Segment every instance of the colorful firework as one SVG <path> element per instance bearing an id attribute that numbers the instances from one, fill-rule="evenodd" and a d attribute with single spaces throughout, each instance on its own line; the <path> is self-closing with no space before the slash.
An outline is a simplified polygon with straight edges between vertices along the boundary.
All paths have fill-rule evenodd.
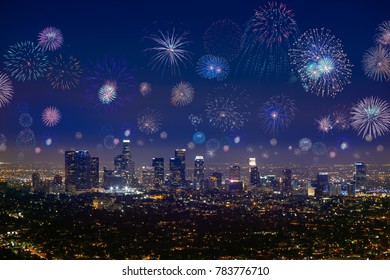
<path id="1" fill-rule="evenodd" d="M 196 68 L 197 73 L 202 77 L 208 79 L 216 79 L 217 81 L 221 81 L 225 79 L 229 76 L 230 68 L 228 61 L 224 58 L 212 55 L 205 55 L 201 57 L 197 63 Z"/>
<path id="2" fill-rule="evenodd" d="M 108 110 L 113 108 L 124 107 L 130 100 L 130 93 L 125 91 L 132 87 L 133 79 L 125 58 L 117 59 L 106 57 L 102 60 L 99 60 L 94 64 L 87 68 L 87 74 L 86 81 L 88 82 L 88 86 L 86 94 L 88 101 L 92 101 L 96 107 Z"/>
<path id="3" fill-rule="evenodd" d="M 211 25 L 206 31 L 204 35 L 204 46 L 207 53 L 218 56 L 223 57 L 229 61 L 235 60 L 239 54 L 242 48 L 242 32 L 240 27 L 234 22 L 228 19 L 222 19 L 224 20 L 219 20 L 211 24 Z"/>
<path id="4" fill-rule="evenodd" d="M 48 63 L 48 58 L 46 54 L 42 48 L 38 45 L 30 41 L 26 41 L 10 46 L 6 55 L 4 55 L 5 59 L 4 63 L 5 67 L 5 71 L 9 73 L 11 76 L 19 81 L 31 80 L 35 80 L 39 78 L 43 77 L 47 69 Z"/>
<path id="5" fill-rule="evenodd" d="M 186 82 L 180 82 L 173 87 L 171 93 L 171 103 L 176 106 L 181 106 L 179 107 L 185 106 L 191 103 L 194 97 L 194 89 L 190 83 Z"/>
<path id="6" fill-rule="evenodd" d="M 47 77 L 52 87 L 56 89 L 68 90 L 75 87 L 79 84 L 81 75 L 82 75 L 83 71 L 80 64 L 79 60 L 72 56 L 64 56 L 60 54 L 53 59 L 50 63 L 48 68 Z"/>
<path id="7" fill-rule="evenodd" d="M 35 136 L 32 130 L 28 128 L 26 128 L 19 132 L 16 139 L 16 144 L 19 151 L 26 151 L 34 148 L 36 143 Z"/>
<path id="8" fill-rule="evenodd" d="M 218 128 L 224 131 L 231 131 L 238 130 L 243 127 L 248 120 L 250 113 L 248 107 L 251 102 L 245 91 L 236 86 L 229 86 L 225 85 L 217 88 L 213 94 L 209 94 L 206 101 L 206 115 L 211 126 Z"/>
<path id="9" fill-rule="evenodd" d="M 201 124 L 203 120 L 202 117 L 197 115 L 191 114 L 189 117 L 189 119 L 191 123 L 194 127 L 196 127 Z"/>
<path id="10" fill-rule="evenodd" d="M 340 130 L 344 130 L 348 129 L 350 125 L 349 120 L 349 115 L 350 109 L 349 107 L 344 105 L 338 104 L 331 109 L 331 111 L 330 115 L 332 120 L 333 126 L 333 128 Z"/>
<path id="11" fill-rule="evenodd" d="M 206 137 L 205 133 L 201 132 L 202 131 L 198 131 L 194 133 L 192 137 L 192 141 L 197 144 L 203 144 L 205 142 L 206 138 Z"/>
<path id="12" fill-rule="evenodd" d="M 42 121 L 46 126 L 51 127 L 55 126 L 60 122 L 61 118 L 61 114 L 59 110 L 55 107 L 48 107 L 44 109 L 42 113 Z"/>
<path id="13" fill-rule="evenodd" d="M 317 125 L 317 129 L 321 132 L 325 133 L 325 134 L 329 132 L 333 129 L 333 123 L 330 116 L 323 116 L 318 119 L 315 120 L 315 124 Z"/>
<path id="14" fill-rule="evenodd" d="M 102 85 L 98 92 L 98 96 L 101 103 L 106 105 L 109 104 L 115 100 L 117 96 L 117 88 L 116 83 L 111 81 L 108 81 Z"/>
<path id="15" fill-rule="evenodd" d="M 354 130 L 358 132 L 358 135 L 362 134 L 362 138 L 376 138 L 385 134 L 390 131 L 390 104 L 386 101 L 376 97 L 371 96 L 363 99 L 357 103 L 352 107 L 351 114 L 351 125 Z"/>
<path id="16" fill-rule="evenodd" d="M 165 34 L 161 31 L 157 34 L 146 37 L 153 41 L 156 45 L 155 47 L 144 50 L 154 53 L 149 64 L 153 70 L 155 69 L 158 71 L 162 70 L 162 75 L 164 75 L 166 68 L 170 68 L 172 75 L 180 74 L 180 66 L 186 66 L 186 63 L 191 62 L 191 53 L 187 50 L 187 46 L 191 43 L 187 39 L 187 33 L 177 34 L 175 33 L 175 29 L 173 29 L 172 32 L 167 31 Z"/>
<path id="17" fill-rule="evenodd" d="M 301 151 L 305 152 L 309 151 L 312 147 L 312 141 L 308 138 L 302 138 L 299 142 L 299 147 Z"/>
<path id="18" fill-rule="evenodd" d="M 295 117 L 296 109 L 295 102 L 288 97 L 284 95 L 277 96 L 273 96 L 267 101 L 263 104 L 259 111 L 259 116 L 261 120 L 263 128 L 269 133 L 275 136 L 278 132 L 280 128 L 281 129 L 288 127 Z"/>
<path id="19" fill-rule="evenodd" d="M 390 21 L 383 21 L 379 26 L 377 31 L 378 31 L 377 35 L 376 36 L 376 42 L 381 45 L 385 46 L 389 46 L 390 44 Z"/>
<path id="20" fill-rule="evenodd" d="M 33 120 L 33 119 L 30 114 L 26 113 L 24 113 L 19 116 L 19 122 L 22 127 L 27 128 L 32 126 Z"/>
<path id="21" fill-rule="evenodd" d="M 390 77 L 390 51 L 386 48 L 381 46 L 377 46 L 369 49 L 363 56 L 362 62 L 363 64 L 363 69 L 366 76 L 374 80 L 379 81 L 388 80 Z"/>
<path id="22" fill-rule="evenodd" d="M 294 43 L 294 47 L 290 50 L 289 54 L 297 72 L 306 91 L 323 96 L 330 96 L 334 97 L 337 93 L 343 90 L 344 85 L 349 84 L 352 71 L 352 67 L 343 50 L 341 41 L 331 34 L 329 30 L 323 29 L 309 29 Z"/>
<path id="23" fill-rule="evenodd" d="M 317 142 L 312 145 L 312 150 L 315 155 L 324 155 L 326 154 L 328 150 L 326 145 L 322 142 Z"/>
<path id="24" fill-rule="evenodd" d="M 45 28 L 39 33 L 38 38 L 38 43 L 45 51 L 50 50 L 48 51 L 53 51 L 59 49 L 63 44 L 63 40 L 64 42 L 63 36 L 61 32 L 58 28 L 52 27 L 48 27 L 46 28 Z"/>
<path id="25" fill-rule="evenodd" d="M 297 24 L 295 20 L 295 15 L 292 10 L 288 9 L 285 4 L 272 1 L 255 10 L 255 15 L 245 24 L 245 33 L 243 41 L 243 54 L 238 67 L 243 67 L 244 73 L 257 78 L 264 76 L 269 77 L 276 76 L 280 73 L 285 72 L 289 69 L 288 50 L 299 33 Z"/>
<path id="26" fill-rule="evenodd" d="M 11 100 L 13 96 L 13 88 L 12 83 L 10 79 L 7 74 L 3 73 L 0 72 L 0 108 L 1 108 L 8 104 Z"/>
<path id="27" fill-rule="evenodd" d="M 162 123 L 162 117 L 159 111 L 155 109 L 148 108 L 138 115 L 137 122 L 139 130 L 147 134 L 152 134 L 156 133 L 160 130 Z"/>
<path id="28" fill-rule="evenodd" d="M 139 86 L 139 91 L 142 96 L 146 96 L 150 94 L 151 94 L 152 90 L 151 84 L 146 82 L 142 82 Z"/>

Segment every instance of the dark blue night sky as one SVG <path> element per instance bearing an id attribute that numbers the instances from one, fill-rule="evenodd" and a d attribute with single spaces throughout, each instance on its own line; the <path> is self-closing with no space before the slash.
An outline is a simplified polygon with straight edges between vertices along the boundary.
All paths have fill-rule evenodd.
<path id="1" fill-rule="evenodd" d="M 20 107 L 28 104 L 28 112 L 34 119 L 31 129 L 35 132 L 36 146 L 41 148 L 41 154 L 34 153 L 34 148 L 24 152 L 24 161 L 43 161 L 48 159 L 59 162 L 63 161 L 62 151 L 70 149 L 89 149 L 91 153 L 108 162 L 121 150 L 95 149 L 109 133 L 122 140 L 124 128 L 130 128 L 135 164 L 150 163 L 152 157 L 159 156 L 167 158 L 173 156 L 175 148 L 186 148 L 196 130 L 187 117 L 191 114 L 202 115 L 204 121 L 197 129 L 204 132 L 207 140 L 215 138 L 229 145 L 229 151 L 225 152 L 220 148 L 214 157 L 206 160 L 214 162 L 244 162 L 247 157 L 257 157 L 260 163 L 302 162 L 311 163 L 314 157 L 321 163 L 351 163 L 357 160 L 373 163 L 386 160 L 389 156 L 390 134 L 379 137 L 368 143 L 353 130 L 335 131 L 325 134 L 317 131 L 315 119 L 328 114 L 335 104 L 350 106 L 365 97 L 374 96 L 390 102 L 390 82 L 379 82 L 369 78 L 363 73 L 362 62 L 363 53 L 375 45 L 374 37 L 379 24 L 390 19 L 390 4 L 380 0 L 366 1 L 284 1 L 288 8 L 293 10 L 300 34 L 311 28 L 327 28 L 342 42 L 344 51 L 353 66 L 351 81 L 335 98 L 317 96 L 304 90 L 299 80 L 293 78 L 290 70 L 277 76 L 256 78 L 246 76 L 237 66 L 240 57 L 230 63 L 231 72 L 228 78 L 222 81 L 202 79 L 196 72 L 196 63 L 200 57 L 207 54 L 203 42 L 203 34 L 213 22 L 223 19 L 230 19 L 242 27 L 251 17 L 257 7 L 265 5 L 268 1 L 112 1 L 108 2 L 82 1 L 67 1 L 61 4 L 54 1 L 6 1 L 0 3 L 1 42 L 0 47 L 0 72 L 4 72 L 4 56 L 11 45 L 28 40 L 36 42 L 39 32 L 46 27 L 53 26 L 61 30 L 64 37 L 64 45 L 58 51 L 48 52 L 49 60 L 59 54 L 70 54 L 78 58 L 84 70 L 93 63 L 106 57 L 126 60 L 133 77 L 132 86 L 127 89 L 128 99 L 123 106 L 113 106 L 106 110 L 87 98 L 88 81 L 84 77 L 88 71 L 83 72 L 79 86 L 67 91 L 52 88 L 46 78 L 23 82 L 12 79 L 14 90 L 13 98 L 9 104 L 0 109 L 0 133 L 7 137 L 7 150 L 0 153 L 0 161 L 16 161 L 18 157 L 16 137 L 23 128 L 19 125 Z M 246 90 L 252 102 L 248 105 L 251 116 L 240 131 L 225 132 L 210 125 L 205 114 L 205 104 L 208 94 L 225 84 L 238 86 Z M 192 64 L 187 63 L 187 67 L 180 67 L 181 75 L 172 76 L 169 72 L 163 75 L 149 66 L 151 55 L 143 50 L 153 46 L 153 42 L 145 37 L 160 30 L 165 31 L 174 28 L 179 32 L 188 32 L 188 49 L 192 54 Z M 259 107 L 271 97 L 282 93 L 293 99 L 297 108 L 296 116 L 290 125 L 274 136 L 262 130 L 258 115 Z M 161 128 L 158 133 L 147 135 L 137 129 L 137 116 L 148 107 L 158 109 L 163 117 Z M 194 101 L 186 107 L 175 107 L 170 102 L 171 88 L 181 80 L 191 83 L 195 91 Z M 326 155 L 319 156 L 310 151 L 295 155 L 299 140 L 305 137 L 310 138 L 313 143 L 321 141 L 338 154 L 334 159 Z M 52 128 L 45 127 L 41 120 L 41 113 L 47 106 L 55 106 L 61 110 L 62 118 L 59 124 Z M 152 86 L 152 94 L 142 97 L 138 89 L 141 82 L 149 82 Z M 205 143 L 188 152 L 188 158 L 206 154 Z M 45 140 L 54 134 L 52 145 L 46 146 Z M 275 146 L 270 145 L 270 138 L 276 138 L 279 143 Z M 348 142 L 348 149 L 342 150 L 339 143 Z M 165 140 L 159 136 L 163 130 L 169 135 Z M 241 142 L 235 145 L 233 138 L 240 136 Z M 75 139 L 76 132 L 82 132 L 82 139 Z M 383 145 L 384 151 L 377 151 L 378 145 Z"/>

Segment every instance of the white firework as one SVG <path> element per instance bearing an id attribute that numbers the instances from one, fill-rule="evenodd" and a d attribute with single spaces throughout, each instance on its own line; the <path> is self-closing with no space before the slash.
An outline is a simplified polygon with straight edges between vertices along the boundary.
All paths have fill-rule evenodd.
<path id="1" fill-rule="evenodd" d="M 194 89 L 190 83 L 186 82 L 180 82 L 173 87 L 171 93 L 171 103 L 176 106 L 185 106 L 189 104 L 193 101 L 194 95 Z"/>
<path id="2" fill-rule="evenodd" d="M 358 135 L 362 135 L 362 138 L 376 138 L 384 135 L 390 131 L 390 104 L 384 100 L 380 99 L 381 98 L 371 96 L 363 99 L 353 106 L 351 112 L 351 125 L 354 130 L 358 132 Z"/>
<path id="3" fill-rule="evenodd" d="M 390 75 L 390 51 L 384 47 L 378 46 L 369 49 L 364 55 L 362 60 L 363 68 L 365 75 L 374 80 L 381 81 L 389 79 Z"/>

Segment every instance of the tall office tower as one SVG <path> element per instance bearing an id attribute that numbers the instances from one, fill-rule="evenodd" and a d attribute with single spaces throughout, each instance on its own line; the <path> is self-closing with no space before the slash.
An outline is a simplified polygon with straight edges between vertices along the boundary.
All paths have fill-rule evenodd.
<path id="1" fill-rule="evenodd" d="M 257 166 L 256 165 L 256 158 L 249 158 L 248 160 L 248 164 L 250 168 L 253 167 Z"/>
<path id="2" fill-rule="evenodd" d="M 361 192 L 366 190 L 366 168 L 365 163 L 361 162 L 355 162 L 354 166 L 355 166 L 354 178 L 355 184 L 355 191 L 359 191 Z"/>
<path id="3" fill-rule="evenodd" d="M 186 171 L 185 158 L 185 154 L 186 150 L 184 149 L 176 149 L 175 152 L 175 158 L 181 159 L 180 160 L 181 162 L 180 169 L 181 185 L 184 186 L 186 181 Z"/>
<path id="4" fill-rule="evenodd" d="M 36 172 L 32 174 L 32 186 L 35 190 L 39 188 L 41 184 L 40 183 L 40 174 Z"/>
<path id="5" fill-rule="evenodd" d="M 88 189 L 92 187 L 97 187 L 99 180 L 99 159 L 90 156 L 89 152 L 85 150 L 79 151 L 65 151 L 65 183 L 67 188 L 71 187 L 75 187 L 77 189 Z"/>
<path id="6" fill-rule="evenodd" d="M 125 139 L 124 141 L 123 139 L 123 145 L 122 154 L 117 155 L 114 159 L 114 161 L 115 171 L 120 172 L 131 177 L 134 177 L 135 173 L 135 166 L 133 161 L 132 158 L 130 147 L 130 140 Z"/>
<path id="7" fill-rule="evenodd" d="M 126 139 L 124 140 L 123 141 L 123 148 L 122 152 L 123 158 L 123 170 L 124 170 L 128 171 L 130 176 L 135 176 L 135 165 L 133 160 L 132 159 L 131 151 L 130 146 L 130 140 Z"/>
<path id="8" fill-rule="evenodd" d="M 76 161 L 77 169 L 76 167 L 77 180 L 76 189 L 87 189 L 91 187 L 90 180 L 91 179 L 90 175 L 91 175 L 90 169 L 90 165 L 91 157 L 88 151 L 84 150 L 82 151 L 76 151 Z"/>
<path id="9" fill-rule="evenodd" d="M 292 191 L 292 171 L 289 169 L 283 169 L 282 172 L 281 188 L 283 192 L 287 193 Z"/>
<path id="10" fill-rule="evenodd" d="M 232 181 L 240 181 L 241 179 L 241 177 L 240 166 L 239 166 L 235 165 L 237 166 L 231 166 L 229 170 L 229 180 Z"/>
<path id="11" fill-rule="evenodd" d="M 99 186 L 99 158 L 97 157 L 91 157 L 90 160 L 90 186 L 96 188 Z"/>
<path id="12" fill-rule="evenodd" d="M 250 168 L 250 184 L 256 186 L 258 186 L 260 182 L 260 176 L 259 171 L 257 166 L 253 166 L 251 167 Z"/>
<path id="13" fill-rule="evenodd" d="M 76 155 L 76 151 L 66 151 L 65 154 L 65 185 L 67 189 L 71 188 L 69 187 L 76 188 L 77 177 L 76 172 L 76 160 L 77 156 Z"/>
<path id="14" fill-rule="evenodd" d="M 162 184 L 164 183 L 164 174 L 165 176 L 164 169 L 164 158 L 153 158 L 152 163 L 153 168 L 154 166 L 154 179 L 155 183 Z"/>
<path id="15" fill-rule="evenodd" d="M 114 159 L 114 170 L 118 172 L 119 172 L 123 170 L 124 170 L 124 159 L 122 154 L 117 155 Z"/>
<path id="16" fill-rule="evenodd" d="M 199 188 L 200 188 L 204 187 L 205 171 L 204 163 L 204 159 L 203 156 L 197 156 L 195 157 L 194 168 L 194 187 Z"/>
<path id="17" fill-rule="evenodd" d="M 142 166 L 142 185 L 143 187 L 150 188 L 154 186 L 154 168 L 149 166 Z"/>
<path id="18" fill-rule="evenodd" d="M 322 195 L 324 191 L 328 191 L 329 187 L 329 176 L 327 172 L 319 172 L 317 176 L 317 181 L 316 196 L 322 196 Z"/>
<path id="19" fill-rule="evenodd" d="M 174 187 L 183 186 L 182 175 L 182 162 L 180 158 L 175 158 L 177 157 L 173 158 L 170 158 L 170 185 Z"/>

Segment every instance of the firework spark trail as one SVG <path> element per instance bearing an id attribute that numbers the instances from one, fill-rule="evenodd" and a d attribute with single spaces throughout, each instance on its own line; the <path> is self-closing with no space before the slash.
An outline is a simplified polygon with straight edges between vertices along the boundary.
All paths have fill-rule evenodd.
<path id="1" fill-rule="evenodd" d="M 186 66 L 186 63 L 191 62 L 191 53 L 186 49 L 188 44 L 191 43 L 186 39 L 187 34 L 183 33 L 179 35 L 175 33 L 175 28 L 171 32 L 167 31 L 165 34 L 161 31 L 157 34 L 146 37 L 153 41 L 157 45 L 155 47 L 144 50 L 154 53 L 149 64 L 152 68 L 152 70 L 156 69 L 158 71 L 162 70 L 162 75 L 164 75 L 166 68 L 170 68 L 172 75 L 180 74 L 180 66 Z"/>

